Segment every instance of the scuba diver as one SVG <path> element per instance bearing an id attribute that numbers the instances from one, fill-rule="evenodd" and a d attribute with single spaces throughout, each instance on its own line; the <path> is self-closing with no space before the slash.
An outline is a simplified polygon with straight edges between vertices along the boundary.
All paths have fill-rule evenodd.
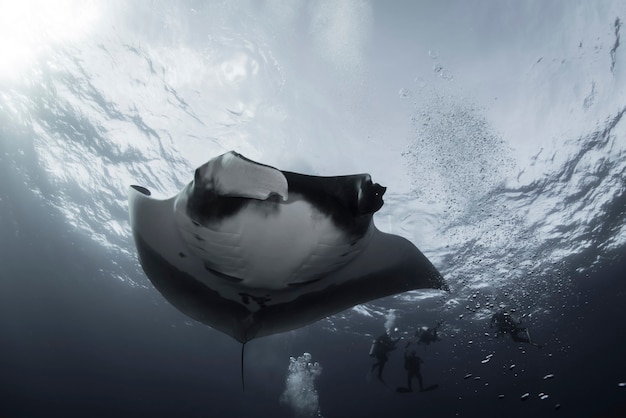
<path id="1" fill-rule="evenodd" d="M 500 310 L 491 317 L 490 328 L 496 327 L 496 338 L 500 334 L 510 334 L 513 341 L 521 343 L 528 343 L 541 349 L 542 345 L 534 343 L 527 328 L 522 326 L 521 325 L 521 320 L 517 321 L 507 312 L 503 310 Z M 526 336 L 518 335 L 523 332 Z"/>
<path id="2" fill-rule="evenodd" d="M 443 321 L 439 321 L 435 327 L 420 327 L 415 331 L 414 336 L 410 338 L 405 347 L 407 350 L 409 346 L 413 344 L 423 344 L 427 346 L 433 342 L 440 341 L 441 339 L 438 334 L 438 329 L 443 323 Z"/>
<path id="3" fill-rule="evenodd" d="M 412 386 L 412 382 L 413 378 L 417 378 L 420 392 L 430 391 L 437 388 L 439 386 L 437 384 L 426 387 L 423 386 L 423 380 L 421 374 L 421 365 L 423 361 L 418 355 L 417 357 L 415 350 L 410 350 L 412 351 L 405 350 L 404 359 L 405 359 L 404 366 L 405 370 L 407 370 L 407 379 L 408 387 L 398 387 L 396 392 L 403 393 L 408 393 L 413 392 Z"/>
<path id="4" fill-rule="evenodd" d="M 384 383 L 384 381 L 382 377 L 383 369 L 389 358 L 389 353 L 396 348 L 396 344 L 401 338 L 395 339 L 397 340 L 392 340 L 388 333 L 387 332 L 375 339 L 370 349 L 369 355 L 376 358 L 377 362 L 373 364 L 371 368 L 371 373 L 378 367 L 378 372 L 377 376 L 380 381 Z"/>
<path id="5" fill-rule="evenodd" d="M 417 344 L 423 344 L 428 345 L 433 342 L 441 340 L 440 339 L 437 333 L 439 327 L 442 325 L 443 321 L 439 321 L 435 327 L 423 327 L 419 329 L 419 330 L 415 332 L 415 337 L 417 340 Z"/>

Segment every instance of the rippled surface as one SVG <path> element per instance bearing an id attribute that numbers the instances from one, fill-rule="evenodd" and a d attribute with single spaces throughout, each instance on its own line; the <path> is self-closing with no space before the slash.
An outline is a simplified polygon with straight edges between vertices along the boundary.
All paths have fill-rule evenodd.
<path id="1" fill-rule="evenodd" d="M 174 194 L 189 180 L 192 169 L 218 153 L 232 148 L 279 167 L 318 174 L 340 174 L 366 170 L 390 188 L 385 210 L 376 221 L 381 228 L 404 235 L 440 261 L 440 266 L 453 283 L 461 276 L 474 276 L 469 285 L 499 287 L 500 276 L 554 273 L 552 266 L 582 252 L 589 253 L 589 264 L 624 245 L 623 213 L 624 129 L 625 95 L 619 84 L 623 71 L 619 53 L 620 19 L 606 10 L 594 19 L 600 30 L 574 31 L 566 19 L 582 19 L 589 5 L 568 12 L 561 22 L 539 20 L 537 30 L 550 41 L 537 46 L 532 39 L 517 39 L 515 52 L 506 40 L 518 35 L 511 29 L 495 40 L 474 28 L 490 17 L 485 11 L 474 11 L 472 18 L 427 49 L 419 47 L 438 34 L 405 27 L 391 31 L 398 10 L 377 10 L 365 3 L 290 5 L 269 2 L 257 11 L 213 4 L 198 9 L 184 3 L 132 8 L 124 4 L 93 4 L 96 25 L 60 43 L 51 42 L 17 78 L 3 80 L 2 105 L 6 129 L 17 134 L 9 147 L 18 152 L 33 147 L 25 162 L 41 171 L 39 178 L 27 178 L 31 188 L 63 213 L 70 223 L 121 256 L 133 257 L 126 218 L 125 186 L 133 182 L 143 183 L 164 197 Z M 425 12 L 416 7 L 411 12 L 418 20 Z M 493 274 L 476 276 L 475 268 Z M 380 27 L 374 25 L 374 14 L 380 18 Z M 495 22 L 493 30 L 506 30 Z M 502 10 L 504 17 L 515 12 Z"/>
<path id="2" fill-rule="evenodd" d="M 120 280 L 128 287 L 149 287 L 138 267 L 127 220 L 126 186 L 141 183 L 161 197 L 173 195 L 190 180 L 194 167 L 230 149 L 279 168 L 320 175 L 369 172 L 375 181 L 387 186 L 386 204 L 374 220 L 380 229 L 410 238 L 437 265 L 452 286 L 451 294 L 411 293 L 356 308 L 323 322 L 324 327 L 358 334 L 365 328 L 381 328 L 387 309 L 396 308 L 401 319 L 420 321 L 419 304 L 449 319 L 448 335 L 460 333 L 464 326 L 451 320 L 460 316 L 480 321 L 499 305 L 522 308 L 528 315 L 548 316 L 555 305 L 554 295 L 572 294 L 572 275 L 589 274 L 623 254 L 626 241 L 626 88 L 626 56 L 623 50 L 623 22 L 626 10 L 620 2 L 534 2 L 386 5 L 364 2 L 144 2 L 65 2 L 53 11 L 33 2 L 40 14 L 26 13 L 17 6 L 3 6 L 1 37 L 8 44 L 0 71 L 0 160 L 12 181 L 0 200 L 5 238 L 19 239 L 24 226 L 11 202 L 11 190 L 28 190 L 45 209 L 39 213 L 63 224 L 70 243 L 88 237 L 110 261 L 95 268 L 102 280 Z"/>

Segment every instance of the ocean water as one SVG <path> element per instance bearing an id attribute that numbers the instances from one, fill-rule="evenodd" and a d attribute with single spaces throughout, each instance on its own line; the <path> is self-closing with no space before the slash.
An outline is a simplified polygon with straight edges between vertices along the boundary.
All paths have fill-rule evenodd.
<path id="1" fill-rule="evenodd" d="M 0 417 L 208 417 L 529 416 L 626 417 L 625 307 L 626 293 L 626 59 L 623 43 L 626 7 L 621 1 L 447 1 L 443 2 L 291 1 L 56 1 L 0 2 Z M 419 291 L 376 300 L 295 331 L 255 340 L 245 346 L 245 390 L 241 389 L 239 343 L 188 318 L 169 305 L 151 285 L 138 263 L 128 221 L 127 187 L 142 183 L 157 197 L 171 197 L 192 179 L 194 168 L 229 149 L 280 169 L 319 175 L 366 173 L 386 187 L 385 205 L 373 220 L 381 230 L 404 236 L 418 246 L 447 279 L 451 292 Z M 440 384 L 436 391 L 398 395 L 395 388 L 405 384 L 401 347 L 391 353 L 383 384 L 368 374 L 373 360 L 368 354 L 372 339 L 388 329 L 407 339 L 420 327 L 434 325 L 441 320 L 440 341 L 418 348 L 425 384 Z M 488 318 L 501 307 L 517 312 L 543 349 L 495 337 Z"/>

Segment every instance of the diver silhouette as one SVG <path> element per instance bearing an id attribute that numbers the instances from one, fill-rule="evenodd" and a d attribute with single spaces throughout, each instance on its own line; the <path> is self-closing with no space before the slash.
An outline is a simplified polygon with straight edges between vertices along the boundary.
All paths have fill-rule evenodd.
<path id="1" fill-rule="evenodd" d="M 534 343 L 527 328 L 522 326 L 521 325 L 521 320 L 515 320 L 510 313 L 503 310 L 500 310 L 492 316 L 490 323 L 490 328 L 496 327 L 496 338 L 501 334 L 510 334 L 513 341 L 521 343 L 527 343 L 536 347 L 541 348 L 541 344 Z M 519 334 L 521 333 L 525 334 L 525 336 Z"/>
<path id="2" fill-rule="evenodd" d="M 435 327 L 423 327 L 419 329 L 415 332 L 415 337 L 413 337 L 417 339 L 417 344 L 423 344 L 428 345 L 433 342 L 439 341 L 440 339 L 438 335 L 438 328 L 442 325 L 443 321 L 439 321 Z"/>
<path id="3" fill-rule="evenodd" d="M 398 387 L 396 392 L 403 393 L 408 393 L 413 392 L 412 383 L 413 378 L 417 378 L 420 392 L 429 391 L 438 388 L 437 384 L 426 387 L 423 386 L 423 379 L 421 373 L 421 365 L 423 361 L 418 355 L 417 357 L 415 350 L 410 350 L 412 351 L 405 350 L 404 359 L 404 367 L 407 372 L 407 387 Z"/>
<path id="4" fill-rule="evenodd" d="M 395 347 L 400 338 L 393 341 L 387 332 L 375 339 L 370 350 L 370 356 L 375 357 L 377 361 L 373 364 L 371 368 L 372 374 L 376 368 L 378 372 L 377 376 L 380 381 L 384 383 L 382 375 L 385 365 L 389 359 L 389 353 L 397 347 Z"/>
<path id="5" fill-rule="evenodd" d="M 423 344 L 427 346 L 434 342 L 442 340 L 441 339 L 438 334 L 438 330 L 443 323 L 443 321 L 438 321 L 436 326 L 432 327 L 428 327 L 424 326 L 417 329 L 414 334 L 407 342 L 405 346 L 406 351 L 410 346 L 415 344 L 419 345 Z"/>

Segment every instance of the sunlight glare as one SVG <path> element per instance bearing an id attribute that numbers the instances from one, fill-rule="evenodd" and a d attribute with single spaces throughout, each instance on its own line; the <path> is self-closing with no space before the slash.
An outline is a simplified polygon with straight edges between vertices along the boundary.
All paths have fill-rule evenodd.
<path id="1" fill-rule="evenodd" d="M 91 28 L 98 15 L 98 10 L 94 1 L 66 0 L 49 1 L 43 0 L 0 0 L 0 79 L 16 78 L 33 64 L 36 57 L 52 45 L 78 39 Z"/>

